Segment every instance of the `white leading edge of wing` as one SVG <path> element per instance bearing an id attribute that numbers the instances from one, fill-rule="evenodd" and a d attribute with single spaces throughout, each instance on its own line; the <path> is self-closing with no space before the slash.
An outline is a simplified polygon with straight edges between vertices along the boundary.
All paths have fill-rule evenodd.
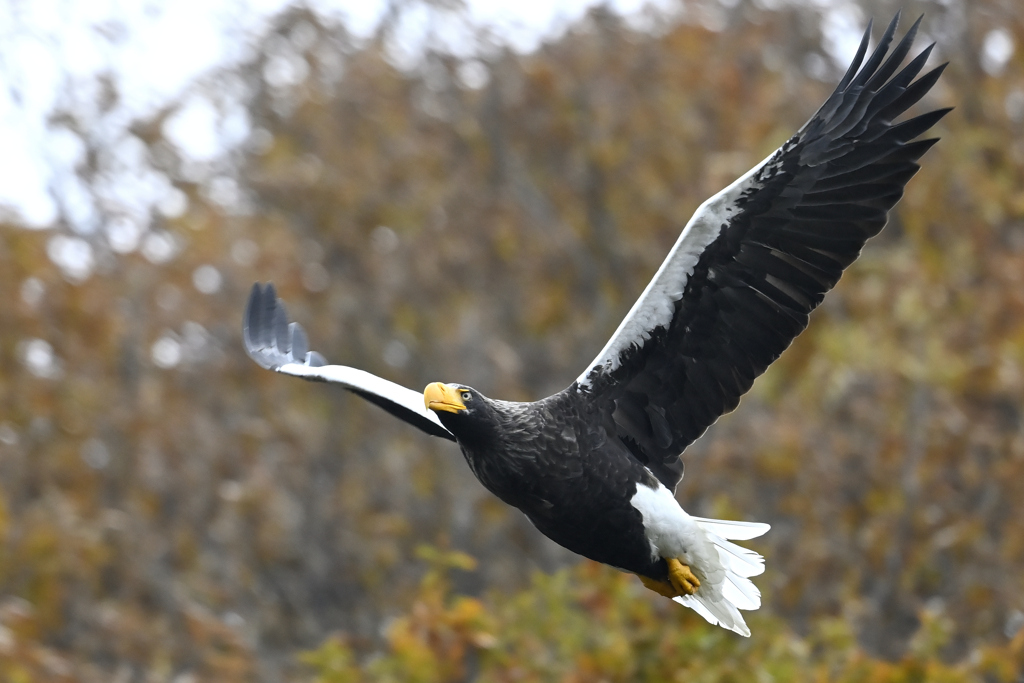
<path id="1" fill-rule="evenodd" d="M 753 178 L 770 160 L 786 148 L 780 148 L 726 188 L 707 200 L 697 209 L 657 272 L 597 357 L 576 380 L 579 386 L 585 388 L 590 386 L 589 376 L 598 366 L 613 372 L 620 364 L 620 354 L 632 344 L 640 348 L 656 328 L 669 325 L 673 317 L 674 305 L 682 296 L 687 282 L 704 250 L 717 238 L 736 210 L 736 202 L 744 192 L 762 186 Z"/>
<path id="2" fill-rule="evenodd" d="M 294 376 L 340 384 L 347 388 L 378 395 L 407 409 L 429 420 L 444 429 L 434 411 L 429 410 L 425 407 L 423 394 L 362 370 L 346 366 L 334 365 L 311 366 L 293 362 L 274 368 L 278 372 Z"/>

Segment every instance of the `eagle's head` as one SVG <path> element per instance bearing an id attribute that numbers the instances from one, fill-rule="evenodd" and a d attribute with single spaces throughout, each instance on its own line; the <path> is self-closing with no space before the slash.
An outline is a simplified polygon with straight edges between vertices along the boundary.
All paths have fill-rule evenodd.
<path id="1" fill-rule="evenodd" d="M 427 408 L 434 411 L 443 425 L 463 444 L 478 443 L 494 437 L 499 421 L 494 402 L 488 399 L 478 391 L 465 385 L 435 382 L 428 385 L 424 391 L 424 403 Z"/>

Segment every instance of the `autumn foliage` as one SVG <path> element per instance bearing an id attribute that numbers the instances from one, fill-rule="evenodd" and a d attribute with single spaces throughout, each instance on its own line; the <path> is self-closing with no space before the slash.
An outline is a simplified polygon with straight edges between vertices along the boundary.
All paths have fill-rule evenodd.
<path id="1" fill-rule="evenodd" d="M 743 640 L 643 589 L 635 578 L 576 559 L 480 488 L 453 446 L 415 431 L 341 390 L 263 372 L 240 350 L 240 317 L 251 282 L 272 280 L 316 347 L 331 361 L 360 367 L 415 388 L 436 380 L 465 382 L 494 397 L 529 401 L 566 387 L 603 345 L 700 202 L 761 160 L 813 113 L 841 73 L 824 31 L 832 10 L 743 1 L 689 2 L 637 25 L 598 9 L 531 53 L 518 53 L 482 33 L 474 53 L 455 55 L 438 43 L 413 58 L 395 56 L 403 4 L 366 40 L 305 8 L 283 11 L 247 61 L 212 74 L 152 118 L 133 122 L 113 144 L 106 136 L 119 107 L 115 83 L 94 106 L 54 111 L 52 126 L 78 138 L 85 152 L 77 172 L 103 219 L 95 232 L 77 233 L 67 215 L 49 231 L 29 231 L 10 220 L 0 230 L 0 679 L 14 681 L 842 681 L 1019 681 L 1024 656 L 1024 9 L 1005 1 L 910 3 L 904 16 L 926 12 L 923 30 L 951 66 L 921 107 L 955 106 L 890 221 L 815 314 L 810 327 L 729 414 L 689 450 L 679 500 L 693 514 L 767 521 L 774 528 L 751 545 L 767 557 L 763 608 L 748 619 L 754 636 Z M 177 207 L 155 206 L 126 245 L 122 212 L 104 188 L 124 142 L 174 189 Z M 215 160 L 190 160 L 165 131 L 196 103 L 248 128 L 245 141 Z M 984 45 L 996 29 L 1018 49 L 994 67 Z M 872 2 L 843 16 L 886 22 L 895 8 Z M 93 259 L 83 272 L 67 256 L 84 245 Z M 439 21 L 459 12 L 434 6 Z"/>

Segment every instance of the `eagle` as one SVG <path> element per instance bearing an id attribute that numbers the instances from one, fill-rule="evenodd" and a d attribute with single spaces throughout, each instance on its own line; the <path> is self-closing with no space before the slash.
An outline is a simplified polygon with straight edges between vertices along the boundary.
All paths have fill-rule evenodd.
<path id="1" fill-rule="evenodd" d="M 532 403 L 491 399 L 466 384 L 433 382 L 420 393 L 356 368 L 331 364 L 310 348 L 304 328 L 290 320 L 272 284 L 254 283 L 242 324 L 246 353 L 263 368 L 310 380 L 337 383 L 428 434 L 456 442 L 474 475 L 492 494 L 523 512 L 544 535 L 577 554 L 637 575 L 646 587 L 697 612 L 707 620 L 746 637 L 751 633 L 739 611 L 760 608 L 760 592 L 749 578 L 765 571 L 761 555 L 733 542 L 753 539 L 769 531 L 766 523 L 706 519 L 687 514 L 674 496 L 684 472 L 680 454 L 720 416 L 736 408 L 742 395 L 808 324 L 808 316 L 858 256 L 867 239 L 879 233 L 923 156 L 938 138 L 918 139 L 951 110 L 947 107 L 894 123 L 933 87 L 947 64 L 921 74 L 934 43 L 900 68 L 911 49 L 921 18 L 889 53 L 899 18 L 896 14 L 869 57 L 870 22 L 852 62 L 833 93 L 803 127 L 770 156 L 698 208 L 648 285 L 597 356 L 567 389 Z"/>

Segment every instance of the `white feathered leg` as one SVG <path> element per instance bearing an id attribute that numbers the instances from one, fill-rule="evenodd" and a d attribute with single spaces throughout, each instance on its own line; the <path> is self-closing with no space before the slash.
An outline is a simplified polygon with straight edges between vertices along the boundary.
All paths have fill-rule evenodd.
<path id="1" fill-rule="evenodd" d="M 651 546 L 652 558 L 676 559 L 689 567 L 701 583 L 695 594 L 674 596 L 674 601 L 691 608 L 712 624 L 717 624 L 744 636 L 749 636 L 750 632 L 738 609 L 753 610 L 760 607 L 760 592 L 748 577 L 764 572 L 763 558 L 755 552 L 734 544 L 730 540 L 746 540 L 760 536 L 770 528 L 767 524 L 704 519 L 690 516 L 680 506 L 671 492 L 660 483 L 656 489 L 639 483 L 631 504 L 642 514 L 646 537 Z"/>

